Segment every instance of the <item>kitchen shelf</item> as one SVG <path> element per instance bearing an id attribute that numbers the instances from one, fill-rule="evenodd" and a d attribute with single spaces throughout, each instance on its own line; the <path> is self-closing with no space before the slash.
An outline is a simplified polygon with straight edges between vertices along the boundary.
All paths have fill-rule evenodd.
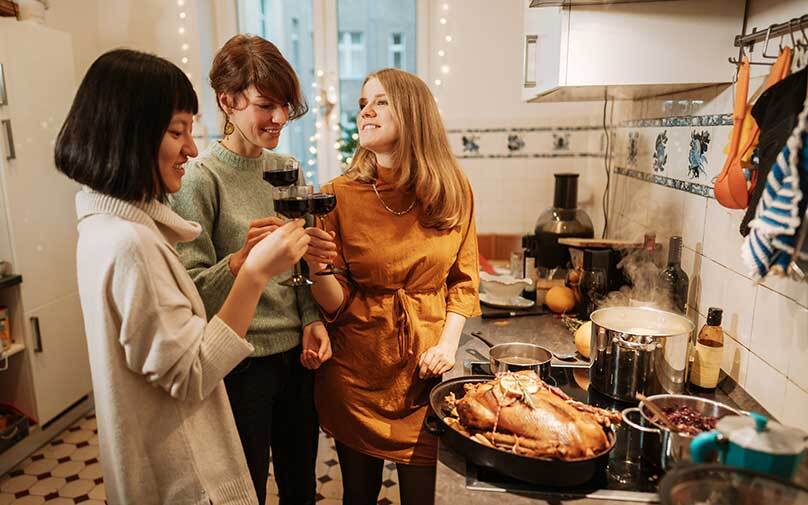
<path id="1" fill-rule="evenodd" d="M 5 276 L 0 276 L 0 288 L 11 287 L 22 283 L 22 275 L 7 275 Z"/>
<path id="2" fill-rule="evenodd" d="M 529 6 L 530 8 L 539 7 L 544 7 L 561 6 L 565 7 L 576 6 L 584 6 L 629 3 L 644 3 L 670 1 L 677 1 L 675 0 L 532 0 Z"/>
<path id="3" fill-rule="evenodd" d="M 10 357 L 21 352 L 25 349 L 24 345 L 20 343 L 13 343 L 5 352 L 6 357 Z"/>

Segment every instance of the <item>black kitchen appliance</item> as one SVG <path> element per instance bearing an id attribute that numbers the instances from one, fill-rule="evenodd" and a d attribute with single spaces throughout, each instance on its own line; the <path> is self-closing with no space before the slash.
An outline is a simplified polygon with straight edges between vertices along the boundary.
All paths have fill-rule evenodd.
<path id="1" fill-rule="evenodd" d="M 542 213 L 536 223 L 534 233 L 523 237 L 523 246 L 536 261 L 536 266 L 552 270 L 559 267 L 564 267 L 569 263 L 570 257 L 568 247 L 559 244 L 558 240 L 565 237 L 594 238 L 594 229 L 590 218 L 584 210 L 577 208 L 578 184 L 579 174 L 565 173 L 555 174 L 554 200 L 553 205 Z"/>

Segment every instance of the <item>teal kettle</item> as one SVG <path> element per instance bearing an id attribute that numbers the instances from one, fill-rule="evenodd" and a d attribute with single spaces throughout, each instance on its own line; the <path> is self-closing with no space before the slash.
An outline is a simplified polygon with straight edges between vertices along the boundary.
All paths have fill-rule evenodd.
<path id="1" fill-rule="evenodd" d="M 698 464 L 707 461 L 710 455 L 717 451 L 721 463 L 728 465 L 770 474 L 786 479 L 792 479 L 806 454 L 808 435 L 802 430 L 784 426 L 757 413 L 752 412 L 749 416 L 727 416 L 719 420 L 715 430 L 698 435 L 691 443 L 690 453 L 693 461 Z"/>

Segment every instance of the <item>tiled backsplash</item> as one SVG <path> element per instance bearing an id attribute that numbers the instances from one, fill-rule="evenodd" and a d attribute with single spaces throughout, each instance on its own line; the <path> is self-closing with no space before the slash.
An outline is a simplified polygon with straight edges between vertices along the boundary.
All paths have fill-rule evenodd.
<path id="1" fill-rule="evenodd" d="M 579 181 L 579 205 L 590 215 L 597 234 L 603 229 L 602 196 L 606 183 L 604 167 L 605 137 L 601 126 L 547 126 L 543 125 L 452 129 L 447 130 L 450 144 L 472 185 L 475 195 L 475 210 L 479 233 L 512 234 L 522 235 L 531 232 L 540 213 L 552 204 L 554 188 L 554 174 L 563 172 L 583 174 Z"/>
<path id="2" fill-rule="evenodd" d="M 712 181 L 721 171 L 731 130 L 732 89 L 726 89 L 707 101 L 683 99 L 672 102 L 689 110 L 691 114 L 669 114 L 672 101 L 653 99 L 623 105 L 617 116 L 622 116 L 614 131 L 613 169 L 609 236 L 634 239 L 645 230 L 656 230 L 658 240 L 666 244 L 669 236 L 684 236 L 683 267 L 691 278 L 690 300 L 691 316 L 701 328 L 709 306 L 724 308 L 723 328 L 726 335 L 722 368 L 753 396 L 773 415 L 783 422 L 808 430 L 808 285 L 781 278 L 769 278 L 758 284 L 752 279 L 740 256 L 742 240 L 739 228 L 744 211 L 724 209 L 713 197 Z M 757 89 L 754 81 L 749 88 Z"/>
<path id="3" fill-rule="evenodd" d="M 479 158 L 603 158 L 603 149 L 600 143 L 602 127 L 596 126 L 558 127 L 548 126 L 530 127 L 488 128 L 470 129 L 447 129 L 450 144 L 456 157 L 460 159 Z"/>

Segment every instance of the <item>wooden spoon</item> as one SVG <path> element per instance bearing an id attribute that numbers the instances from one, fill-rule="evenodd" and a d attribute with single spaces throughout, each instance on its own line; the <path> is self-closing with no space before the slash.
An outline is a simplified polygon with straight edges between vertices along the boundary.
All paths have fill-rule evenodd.
<path id="1" fill-rule="evenodd" d="M 635 397 L 656 417 L 652 421 L 658 421 L 667 429 L 674 432 L 678 432 L 677 428 L 668 418 L 662 409 L 652 402 L 644 395 L 638 392 Z"/>

